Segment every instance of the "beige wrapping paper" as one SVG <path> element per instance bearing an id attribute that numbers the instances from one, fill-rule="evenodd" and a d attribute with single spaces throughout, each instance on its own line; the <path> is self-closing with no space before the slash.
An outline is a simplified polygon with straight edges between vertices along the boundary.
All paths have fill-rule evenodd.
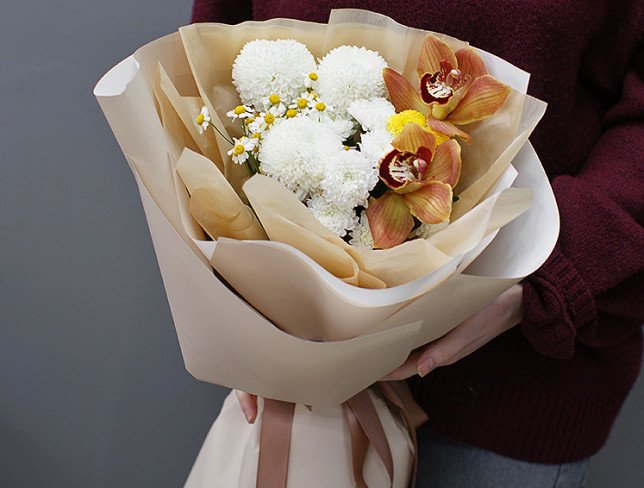
<path id="1" fill-rule="evenodd" d="M 224 93 L 216 95 L 205 89 L 209 79 L 197 73 L 194 83 L 189 80 L 190 67 L 178 33 L 148 44 L 107 74 L 96 87 L 97 98 L 136 176 L 187 369 L 197 378 L 277 399 L 316 406 L 338 405 L 401 364 L 413 348 L 442 335 L 540 265 L 550 253 L 558 232 L 558 217 L 553 195 L 538 158 L 525 139 L 543 111 L 543 104 L 526 97 L 518 135 L 509 141 L 510 150 L 500 146 L 489 169 L 513 163 L 518 175 L 512 186 L 531 189 L 534 203 L 530 209 L 465 253 L 452 256 L 434 272 L 407 283 L 382 290 L 359 289 L 334 277 L 305 254 L 285 244 L 267 241 L 205 241 L 187 211 L 187 193 L 173 171 L 177 163 L 177 143 L 159 123 L 160 108 L 153 90 L 162 83 L 158 69 L 159 61 L 181 97 L 200 97 L 217 114 L 210 97 L 230 108 Z M 364 38 L 378 43 L 380 38 L 399 39 L 402 52 L 421 34 L 372 13 L 335 11 L 330 26 L 281 20 L 219 27 L 225 41 L 240 44 L 255 37 L 295 37 L 308 44 L 317 56 L 336 42 L 349 42 L 347 25 L 363 20 L 380 26 L 380 31 L 366 25 L 354 32 L 373 32 Z M 301 337 L 342 339 L 331 342 L 314 342 L 285 333 L 265 317 L 273 313 L 241 287 L 263 282 L 265 294 L 280 312 L 279 326 L 295 332 L 303 316 L 328 324 L 324 334 L 310 335 L 306 323 Z M 524 93 L 528 75 L 490 54 L 481 52 L 491 73 Z M 214 56 L 210 63 L 229 77 L 230 62 Z M 391 66 L 410 72 L 415 53 Z M 222 276 L 226 272 L 236 292 L 212 272 L 211 258 Z M 488 176 L 491 184 L 511 171 L 509 167 Z M 494 196 L 500 189 L 486 192 L 472 200 Z M 481 255 L 464 271 L 465 266 L 481 251 Z M 226 149 L 217 138 L 218 151 Z M 240 178 L 234 186 L 239 189 L 244 178 Z M 233 44 L 228 51 L 235 53 L 239 50 Z M 494 165 L 500 156 L 504 164 Z"/>
<path id="2" fill-rule="evenodd" d="M 302 405 L 296 405 L 292 431 L 287 488 L 348 488 L 354 486 L 351 462 L 351 443 L 347 424 L 341 406 L 307 408 Z M 186 482 L 185 488 L 205 488 L 218 487 L 255 488 L 262 417 L 261 398 L 258 419 L 254 424 L 247 424 L 234 393 L 230 393 L 223 404 L 220 414 L 209 432 Z M 369 488 L 407 488 L 413 462 L 414 450 L 407 429 L 379 396 L 370 391 L 370 395 L 373 401 L 389 442 L 394 463 L 394 483 L 390 485 L 388 475 L 383 464 L 371 445 L 368 450 L 363 473 Z"/>

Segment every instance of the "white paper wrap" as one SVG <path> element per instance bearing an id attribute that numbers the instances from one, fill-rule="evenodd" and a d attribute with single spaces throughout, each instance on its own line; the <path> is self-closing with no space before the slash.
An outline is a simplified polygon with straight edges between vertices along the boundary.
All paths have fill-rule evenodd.
<path id="1" fill-rule="evenodd" d="M 294 415 L 287 483 L 287 488 L 335 488 L 354 487 L 354 482 L 351 461 L 351 442 L 346 421 L 341 406 L 317 407 L 311 409 L 297 404 Z M 218 487 L 255 488 L 262 418 L 261 399 L 258 420 L 253 424 L 247 424 L 234 392 L 225 399 L 219 416 L 213 425 L 190 472 L 185 488 L 207 488 Z M 368 450 L 363 472 L 364 479 L 370 488 L 407 488 L 414 456 L 414 449 L 407 430 L 397 417 L 391 413 L 384 401 L 378 395 L 369 392 L 390 445 L 394 468 L 394 479 L 391 485 L 386 469 L 371 445 Z"/>
<path id="2" fill-rule="evenodd" d="M 550 186 L 538 158 L 526 138 L 545 109 L 545 104 L 527 96 L 524 114 L 531 115 L 519 124 L 517 138 L 507 147 L 516 177 L 511 186 L 532 189 L 534 206 L 477 247 L 455 258 L 434 275 L 421 278 L 418 282 L 383 290 L 364 290 L 343 283 L 298 251 L 286 245 L 267 241 L 238 241 L 222 239 L 216 244 L 205 241 L 186 210 L 186 192 L 173 169 L 180 155 L 173 150 L 159 118 L 152 92 L 160 61 L 171 80 L 191 95 L 199 96 L 189 80 L 190 69 L 178 34 L 172 34 L 145 46 L 107 73 L 95 88 L 95 94 L 136 177 L 187 370 L 198 379 L 246 391 L 266 397 L 319 407 L 338 405 L 402 364 L 411 350 L 441 336 L 541 265 L 553 249 L 559 229 L 558 213 Z M 356 11 L 333 13 L 330 26 L 305 29 L 310 24 L 281 20 L 247 24 L 258 35 L 287 24 L 295 37 L 301 28 L 303 40 L 324 28 L 339 42 L 349 34 L 342 29 L 345 14 L 355 23 Z M 524 93 L 529 75 L 489 53 L 481 52 L 492 74 Z M 321 324 L 323 342 L 306 340 L 280 330 L 276 325 L 296 333 L 299 325 Z M 383 37 L 399 35 L 395 22 L 375 14 L 363 20 L 385 29 Z M 211 256 L 235 292 L 212 271 Z M 511 183 L 514 174 L 501 177 Z"/>

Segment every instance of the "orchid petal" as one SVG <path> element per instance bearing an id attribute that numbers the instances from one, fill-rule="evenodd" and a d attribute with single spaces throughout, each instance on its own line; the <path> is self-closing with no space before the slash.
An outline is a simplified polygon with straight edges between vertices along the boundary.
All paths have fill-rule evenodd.
<path id="1" fill-rule="evenodd" d="M 463 140 L 469 144 L 472 140 L 470 135 L 464 132 L 454 125 L 444 120 L 440 120 L 428 117 L 426 121 L 428 127 L 436 132 L 443 134 L 451 138 L 457 137 Z"/>
<path id="2" fill-rule="evenodd" d="M 483 60 L 479 54 L 471 46 L 466 48 L 463 48 L 456 51 L 455 55 L 458 61 L 458 67 L 464 75 L 469 75 L 474 79 L 487 74 L 487 70 Z"/>
<path id="3" fill-rule="evenodd" d="M 460 176 L 461 166 L 461 148 L 456 140 L 452 139 L 445 142 L 438 147 L 433 159 L 429 174 L 429 178 L 441 181 L 448 184 L 453 188 L 456 184 Z"/>
<path id="4" fill-rule="evenodd" d="M 510 91 L 509 87 L 489 75 L 484 75 L 474 80 L 459 104 L 449 115 L 446 119 L 455 124 L 462 125 L 471 123 L 488 117 L 494 114 L 504 103 Z"/>
<path id="5" fill-rule="evenodd" d="M 390 191 L 386 191 L 382 196 L 377 199 L 370 199 L 366 212 L 375 247 L 384 249 L 392 247 L 405 241 L 409 235 L 414 225 L 413 218 L 402 196 Z"/>
<path id="6" fill-rule="evenodd" d="M 417 71 L 420 78 L 427 73 L 437 73 L 441 68 L 440 64 L 442 60 L 446 60 L 454 69 L 458 67 L 456 56 L 450 47 L 443 41 L 431 34 L 426 34 L 419 58 Z"/>
<path id="7" fill-rule="evenodd" d="M 423 102 L 416 88 L 403 76 L 390 68 L 383 68 L 383 77 L 389 93 L 392 102 L 397 112 L 408 110 L 416 110 L 424 115 L 428 114 L 429 110 L 428 106 Z"/>
<path id="8" fill-rule="evenodd" d="M 420 189 L 412 193 L 408 193 L 401 195 L 412 214 L 422 222 L 426 224 L 435 224 L 443 222 L 449 218 L 452 206 L 452 189 L 450 185 L 439 181 L 430 181 Z"/>
<path id="9" fill-rule="evenodd" d="M 403 129 L 400 134 L 393 139 L 392 144 L 397 150 L 415 153 L 422 147 L 428 148 L 431 152 L 436 148 L 436 140 L 434 135 L 417 124 L 413 123 L 408 123 Z M 427 161 L 431 161 L 431 156 Z"/>

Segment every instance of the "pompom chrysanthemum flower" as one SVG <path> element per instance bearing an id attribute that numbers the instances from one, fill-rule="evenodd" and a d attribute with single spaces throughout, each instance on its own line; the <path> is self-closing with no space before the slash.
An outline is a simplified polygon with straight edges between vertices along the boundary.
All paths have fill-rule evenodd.
<path id="1" fill-rule="evenodd" d="M 318 69 L 318 93 L 322 99 L 335 107 L 338 116 L 347 117 L 347 109 L 353 101 L 361 99 L 369 99 L 386 96 L 386 89 L 382 73 L 387 64 L 385 60 L 377 53 L 363 47 L 359 48 L 354 46 L 341 46 L 329 52 L 320 62 Z"/>
<path id="2" fill-rule="evenodd" d="M 244 104 L 252 105 L 257 108 L 262 108 L 262 99 L 276 94 L 284 103 L 288 103 L 302 92 L 306 90 L 304 74 L 316 71 L 316 65 L 313 56 L 304 45 L 294 40 L 254 40 L 244 46 L 234 62 L 232 73 L 233 81 Z"/>
<path id="3" fill-rule="evenodd" d="M 363 212 L 358 223 L 351 233 L 351 238 L 349 242 L 351 245 L 355 247 L 372 250 L 374 245 L 373 238 L 369 225 L 367 216 L 365 212 Z"/>
<path id="4" fill-rule="evenodd" d="M 368 99 L 357 100 L 351 103 L 348 108 L 348 112 L 361 126 L 365 131 L 382 130 L 386 129 L 388 119 L 395 114 L 395 108 L 389 101 L 383 98 Z"/>
<path id="5" fill-rule="evenodd" d="M 261 162 L 261 171 L 268 175 L 275 178 L 296 194 L 303 201 L 307 195 L 319 193 L 320 184 L 324 176 L 328 162 L 336 157 L 344 151 L 341 139 L 331 128 L 324 124 L 313 120 L 306 116 L 283 119 L 264 134 L 258 157 Z"/>
<path id="6" fill-rule="evenodd" d="M 359 146 L 362 153 L 372 164 L 376 165 L 384 155 L 391 151 L 393 148 L 392 144 L 393 136 L 385 129 L 366 132 L 362 134 Z"/>
<path id="7" fill-rule="evenodd" d="M 339 207 L 351 210 L 359 205 L 366 206 L 369 195 L 369 191 L 373 189 L 378 181 L 378 173 L 374 165 L 359 151 L 351 149 L 345 151 L 331 161 L 327 168 L 326 174 L 320 185 L 323 191 L 323 196 L 327 201 L 332 202 Z"/>
<path id="8" fill-rule="evenodd" d="M 307 205 L 309 209 L 318 220 L 325 226 L 340 237 L 345 236 L 348 230 L 354 229 L 358 221 L 358 219 L 354 209 L 349 209 L 329 202 L 319 195 L 307 201 Z"/>

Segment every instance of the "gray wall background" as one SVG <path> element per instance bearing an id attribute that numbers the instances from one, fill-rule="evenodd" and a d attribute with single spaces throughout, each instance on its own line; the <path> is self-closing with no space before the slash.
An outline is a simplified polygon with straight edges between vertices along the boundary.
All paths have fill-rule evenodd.
<path id="1" fill-rule="evenodd" d="M 184 369 L 149 235 L 134 181 L 90 90 L 105 71 L 143 44 L 172 31 L 189 21 L 190 0 L 86 1 L 2 0 L 0 7 L 0 317 L 0 487 L 156 487 L 181 487 L 226 391 L 194 380 Z M 644 401 L 644 386 L 641 380 L 623 410 L 608 445 L 591 464 L 589 488 L 633 488 L 642 486 L 644 435 L 641 412 Z"/>

